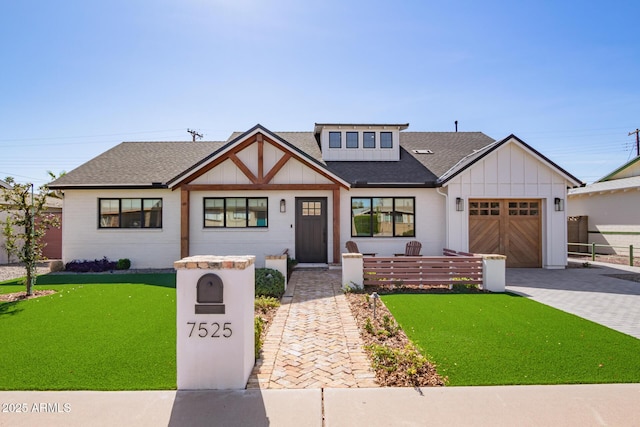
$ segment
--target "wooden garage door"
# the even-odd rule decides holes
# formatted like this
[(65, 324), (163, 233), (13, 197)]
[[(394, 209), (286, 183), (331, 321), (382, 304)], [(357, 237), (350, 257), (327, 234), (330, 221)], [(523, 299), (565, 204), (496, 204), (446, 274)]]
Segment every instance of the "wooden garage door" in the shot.
[(506, 267), (541, 267), (541, 200), (522, 200), (502, 199), (500, 200), (469, 200), (469, 251), (475, 253), (495, 253), (507, 255)]

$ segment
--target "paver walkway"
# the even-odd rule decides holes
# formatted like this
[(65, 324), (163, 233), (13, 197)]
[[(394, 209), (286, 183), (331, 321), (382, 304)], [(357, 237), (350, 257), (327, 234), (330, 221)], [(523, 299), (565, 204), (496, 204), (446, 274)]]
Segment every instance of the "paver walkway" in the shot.
[(374, 374), (364, 351), (358, 328), (352, 315), (346, 299), (340, 288), (341, 272), (337, 270), (298, 270), (293, 272), (287, 291), (266, 336), (262, 351), (262, 359), (258, 361), (246, 388), (274, 389), (289, 389), (339, 387), (377, 387)]

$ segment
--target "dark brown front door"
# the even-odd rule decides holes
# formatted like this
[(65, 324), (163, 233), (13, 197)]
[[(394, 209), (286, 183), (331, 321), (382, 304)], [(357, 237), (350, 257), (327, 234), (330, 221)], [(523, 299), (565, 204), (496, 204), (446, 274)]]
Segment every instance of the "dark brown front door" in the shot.
[(541, 267), (541, 200), (525, 200), (499, 199), (497, 200), (469, 200), (469, 251), (475, 253), (494, 253), (507, 255), (506, 267)]
[(296, 261), (303, 263), (327, 263), (327, 198), (296, 198)]

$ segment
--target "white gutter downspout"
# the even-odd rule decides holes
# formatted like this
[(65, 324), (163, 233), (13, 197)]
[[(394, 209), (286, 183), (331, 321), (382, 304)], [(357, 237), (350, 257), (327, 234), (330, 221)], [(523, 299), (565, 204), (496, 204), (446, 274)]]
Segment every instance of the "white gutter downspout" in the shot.
[(437, 187), (436, 190), (437, 193), (445, 198), (445, 205), (446, 209), (445, 214), (445, 247), (448, 248), (450, 247), (449, 242), (449, 210), (448, 197), (448, 193), (441, 193), (440, 190), (443, 187)]

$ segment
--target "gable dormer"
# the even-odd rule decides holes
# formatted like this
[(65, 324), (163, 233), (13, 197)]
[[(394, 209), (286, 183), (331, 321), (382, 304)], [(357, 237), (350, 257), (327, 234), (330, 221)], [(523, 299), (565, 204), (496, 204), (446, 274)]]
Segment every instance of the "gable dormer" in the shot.
[(408, 128), (409, 124), (329, 124), (315, 123), (314, 133), (319, 140), (324, 161), (398, 161), (400, 157), (399, 143), (400, 131)]

